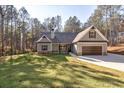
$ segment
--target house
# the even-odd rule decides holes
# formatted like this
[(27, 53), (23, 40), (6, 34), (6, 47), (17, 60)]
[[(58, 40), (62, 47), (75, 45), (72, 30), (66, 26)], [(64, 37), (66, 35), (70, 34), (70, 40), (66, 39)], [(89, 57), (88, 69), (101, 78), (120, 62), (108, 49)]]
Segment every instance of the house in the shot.
[(41, 33), (41, 37), (38, 41), (37, 39), (37, 52), (40, 53), (67, 53), (72, 52), (78, 55), (106, 55), (107, 53), (107, 43), (108, 41), (102, 34), (95, 26), (90, 26), (90, 27), (83, 31), (78, 33), (76, 32), (53, 32), (55, 31), (47, 32), (43, 32)]

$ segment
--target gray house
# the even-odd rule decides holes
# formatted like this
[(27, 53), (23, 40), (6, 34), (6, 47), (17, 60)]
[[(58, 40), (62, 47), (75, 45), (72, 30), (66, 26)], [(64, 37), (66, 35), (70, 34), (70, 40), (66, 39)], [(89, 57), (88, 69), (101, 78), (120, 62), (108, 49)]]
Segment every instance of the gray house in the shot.
[(40, 37), (38, 41), (37, 39), (37, 52), (40, 53), (67, 53), (72, 52), (78, 55), (106, 55), (107, 53), (107, 43), (108, 41), (96, 27), (92, 26), (90, 26), (90, 27), (83, 31), (78, 33), (76, 32), (53, 32), (55, 31), (47, 32), (42, 32), (41, 35), (41, 39)]

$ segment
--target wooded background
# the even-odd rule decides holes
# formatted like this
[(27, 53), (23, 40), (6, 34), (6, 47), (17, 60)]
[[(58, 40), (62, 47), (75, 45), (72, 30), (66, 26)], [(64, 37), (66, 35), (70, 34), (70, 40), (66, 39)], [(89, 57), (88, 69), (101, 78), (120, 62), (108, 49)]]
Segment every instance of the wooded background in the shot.
[(44, 31), (50, 31), (54, 28), (55, 31), (58, 32), (63, 32), (61, 31), (70, 32), (78, 32), (82, 31), (86, 28), (92, 25), (96, 26), (109, 41), (109, 45), (113, 46), (118, 44), (118, 33), (124, 31), (124, 7), (120, 5), (99, 5), (90, 16), (87, 22), (83, 23), (75, 16), (70, 16), (66, 21), (64, 25), (64, 27), (62, 27), (62, 21), (61, 16), (57, 15), (53, 17), (44, 19), (44, 22), (42, 23), (36, 18), (31, 18), (29, 13), (28, 12), (25, 8), (25, 7), (20, 8), (19, 11), (12, 5), (0, 5), (0, 56), (11, 55), (22, 53), (33, 51), (31, 52), (36, 51), (36, 46), (35, 41), (39, 39), (40, 37), (40, 33)]

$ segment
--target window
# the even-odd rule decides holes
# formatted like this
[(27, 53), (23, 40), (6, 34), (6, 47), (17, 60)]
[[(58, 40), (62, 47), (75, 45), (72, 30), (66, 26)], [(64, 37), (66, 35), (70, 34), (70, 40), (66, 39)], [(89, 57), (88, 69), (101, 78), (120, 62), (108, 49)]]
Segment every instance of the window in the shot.
[(93, 30), (92, 29), (89, 33), (89, 38), (96, 38), (96, 32)]
[(46, 45), (42, 45), (41, 49), (42, 47), (42, 51), (43, 49), (44, 51), (48, 50), (48, 46)]

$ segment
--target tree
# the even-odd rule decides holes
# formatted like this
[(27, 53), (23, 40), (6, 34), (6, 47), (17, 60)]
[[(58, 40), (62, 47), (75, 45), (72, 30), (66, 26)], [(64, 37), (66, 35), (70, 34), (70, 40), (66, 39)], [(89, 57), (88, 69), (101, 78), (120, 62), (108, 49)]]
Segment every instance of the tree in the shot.
[(118, 35), (120, 20), (120, 15), (121, 17), (120, 13), (121, 7), (120, 5), (99, 5), (101, 6), (97, 6), (97, 8), (92, 15), (91, 15), (86, 23), (89, 25), (91, 25), (91, 24), (96, 26), (104, 35), (108, 38), (110, 46), (111, 45), (116, 45), (118, 42)]
[(34, 43), (40, 36), (41, 31), (45, 30), (45, 29), (44, 25), (40, 23), (40, 21), (36, 18), (35, 17), (31, 23), (32, 18), (31, 20), (30, 18), (27, 10), (23, 7), (18, 11), (16, 9), (13, 5), (0, 5), (0, 47), (1, 45), (0, 52), (0, 57), (1, 55), (3, 56), (4, 54), (8, 55), (12, 55), (17, 53), (18, 55), (18, 53), (27, 51), (27, 49), (31, 49), (31, 42), (33, 46), (34, 45), (35, 45)]
[(25, 38), (26, 32), (27, 31), (29, 27), (28, 28), (29, 18), (29, 14), (27, 10), (23, 7), (19, 10), (19, 15), (21, 22), (21, 38), (20, 36), (21, 40), (21, 49), (23, 52), (24, 54), (26, 47), (26, 43), (25, 45), (26, 36)]
[(77, 32), (81, 31), (81, 23), (79, 19), (75, 16), (71, 17), (69, 17), (69, 19), (65, 22), (64, 29), (65, 32)]
[(11, 6), (11, 58), (12, 60), (13, 50), (13, 37), (12, 39), (13, 35), (13, 23), (12, 25), (13, 21), (13, 6)]
[(4, 19), (6, 11), (6, 6), (4, 5), (0, 5), (0, 10), (1, 22), (1, 54), (3, 57), (4, 47)]
[(62, 30), (62, 23), (61, 16), (57, 15), (55, 18), (56, 23), (55, 21), (56, 25), (56, 32), (61, 32)]
[(5, 29), (4, 36), (4, 42), (5, 40), (4, 44), (5, 50), (5, 55), (9, 54), (7, 53), (9, 49), (8, 50), (9, 42), (9, 27), (10, 29), (9, 24), (11, 20), (11, 5), (7, 5), (6, 7), (6, 11), (4, 19), (4, 29), (5, 27), (4, 31)]
[(13, 35), (14, 35), (13, 40), (14, 44), (12, 45), (14, 45), (13, 50), (14, 50), (14, 54), (16, 54), (17, 46), (17, 42), (18, 44), (17, 39), (17, 25), (18, 17), (18, 13), (16, 9), (17, 8), (13, 8), (13, 12), (12, 10), (13, 16), (13, 24), (14, 22), (13, 26), (14, 30)]
[(49, 18), (44, 19), (43, 26), (44, 28), (45, 26), (45, 31), (51, 31), (53, 28), (55, 32), (61, 32), (62, 31), (62, 27), (61, 16), (57, 15), (57, 16)]
[(43, 26), (45, 27), (45, 31), (49, 31), (49, 27), (48, 26), (50, 22), (50, 18), (46, 18), (45, 20), (44, 18)]

